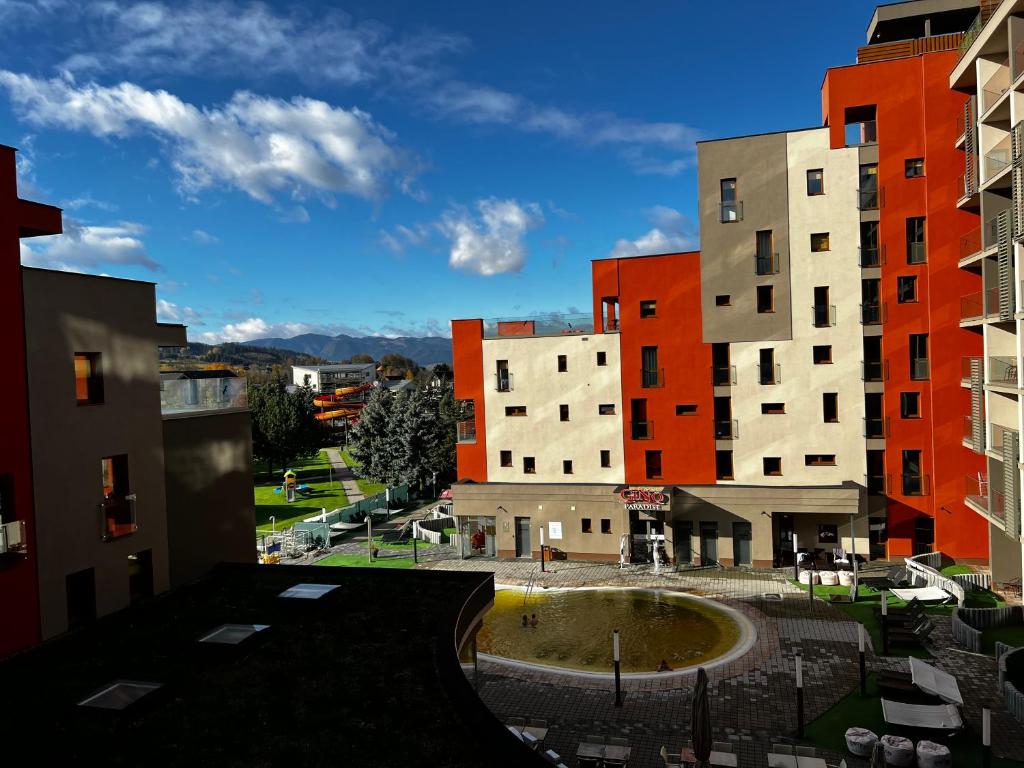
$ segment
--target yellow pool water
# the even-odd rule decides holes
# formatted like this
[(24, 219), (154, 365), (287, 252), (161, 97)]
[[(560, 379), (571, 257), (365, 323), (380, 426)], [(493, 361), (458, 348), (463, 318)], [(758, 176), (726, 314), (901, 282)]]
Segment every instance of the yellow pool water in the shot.
[[(730, 615), (710, 601), (662, 592), (635, 589), (544, 591), (532, 592), (524, 605), (524, 593), (518, 590), (502, 589), (496, 592), (494, 607), (487, 613), (477, 639), (479, 652), (517, 661), (587, 672), (603, 673), (612, 671), (612, 631), (620, 630), (622, 673), (654, 673), (663, 659), (675, 670), (706, 663), (728, 652), (741, 638), (740, 626)], [(537, 616), (537, 626), (522, 627), (523, 614)]]

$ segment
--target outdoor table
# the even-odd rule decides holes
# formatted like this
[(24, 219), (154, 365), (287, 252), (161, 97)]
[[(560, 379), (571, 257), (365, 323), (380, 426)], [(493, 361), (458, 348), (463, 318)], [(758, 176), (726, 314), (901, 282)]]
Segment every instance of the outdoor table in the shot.
[(606, 745), (584, 742), (579, 744), (576, 755), (577, 758), (586, 758), (603, 760), (605, 748)]
[(627, 762), (631, 753), (631, 747), (627, 746), (613, 745), (605, 745), (604, 750), (603, 759), (619, 762)]
[(369, 513), (371, 517), (383, 517), (387, 520), (389, 517), (389, 509), (385, 508), (376, 508)]
[(529, 733), (535, 737), (538, 741), (542, 742), (546, 737), (549, 728), (545, 728), (534, 726), (526, 726), (522, 731)]

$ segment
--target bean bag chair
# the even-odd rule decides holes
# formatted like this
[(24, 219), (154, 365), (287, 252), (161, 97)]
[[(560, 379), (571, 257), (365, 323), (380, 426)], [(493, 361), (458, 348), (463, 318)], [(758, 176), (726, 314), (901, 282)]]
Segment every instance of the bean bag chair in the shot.
[(832, 571), (822, 571), (820, 574), (821, 584), (827, 586), (836, 586), (839, 582), (839, 578), (836, 572)]
[(814, 571), (801, 571), (799, 578), (799, 582), (802, 584), (807, 584), (811, 583), (820, 585), (821, 581), (819, 574)]
[(852, 571), (841, 571), (837, 573), (838, 577), (838, 583), (843, 586), (853, 586), (854, 580), (854, 576)]
[(883, 735), (880, 740), (883, 745), (886, 764), (897, 768), (912, 767), (915, 763), (915, 754), (913, 742), (905, 737), (891, 735)]
[(873, 732), (867, 729), (858, 727), (852, 727), (847, 730), (845, 735), (847, 748), (853, 755), (864, 757), (870, 757), (872, 751), (874, 746), (878, 741), (878, 736)]
[(952, 768), (952, 762), (951, 753), (948, 747), (926, 740), (921, 740), (916, 747), (917, 761), (918, 768)]

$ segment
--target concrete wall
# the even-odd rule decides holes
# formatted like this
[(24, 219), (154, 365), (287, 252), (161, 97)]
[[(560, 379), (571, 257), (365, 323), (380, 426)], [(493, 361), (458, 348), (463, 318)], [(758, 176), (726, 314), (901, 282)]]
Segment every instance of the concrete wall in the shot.
[[(730, 344), (732, 363), (737, 366), (737, 384), (731, 389), (733, 416), (739, 423), (739, 438), (727, 445), (733, 449), (735, 483), (740, 484), (791, 485), (835, 485), (849, 480), (864, 484), (865, 467), (864, 418), (864, 391), (861, 378), (862, 330), (860, 319), (859, 215), (857, 205), (858, 161), (856, 149), (829, 150), (827, 128), (785, 134), (786, 145), (771, 149), (784, 155), (788, 166), (788, 221), (793, 312), (792, 339), (772, 342), (742, 342)], [(836, 325), (829, 327), (813, 326), (814, 288), (829, 287), (829, 303), (836, 307)], [(781, 384), (763, 385), (757, 380), (760, 349), (774, 348), (775, 360), (781, 367)], [(839, 423), (824, 423), (822, 397), (825, 392), (838, 394)], [(819, 168), (824, 170), (824, 195), (807, 196), (806, 171)], [(762, 460), (764, 456), (782, 457), (783, 476), (764, 476)], [(805, 454), (835, 454), (836, 466), (805, 466)], [(810, 234), (829, 232), (830, 251), (811, 252)], [(813, 346), (832, 345), (832, 364), (813, 364)], [(763, 402), (785, 403), (785, 415), (762, 415), (761, 407)]]
[[(584, 483), (591, 482), (620, 483), (624, 481), (623, 448), (623, 404), (621, 394), (619, 336), (614, 334), (519, 337), (483, 339), (482, 347), (487, 456), (487, 479), (491, 481), (542, 483), (561, 482)], [(507, 360), (512, 383), (510, 392), (498, 392), (496, 385), (496, 360)], [(523, 474), (523, 456), (534, 456), (537, 474)], [(506, 406), (526, 406), (527, 416), (505, 416)], [(512, 451), (512, 467), (500, 467), (500, 453), (503, 449)], [(600, 450), (610, 450), (610, 468), (601, 468)], [(613, 415), (599, 415), (599, 404), (614, 404), (615, 410)], [(567, 357), (567, 372), (557, 372), (557, 358), (560, 354)], [(560, 421), (560, 404), (569, 405), (569, 421)], [(573, 461), (573, 474), (563, 474), (563, 460)], [(606, 364), (601, 366), (596, 363), (597, 352), (605, 352)]]
[(255, 562), (251, 427), (249, 411), (212, 412), (163, 418), (163, 443), (166, 485), (170, 583), (175, 586), (199, 577), (219, 562)]
[[(154, 591), (165, 591), (169, 586), (164, 470), (160, 405), (155, 293), (153, 284), (26, 268), (23, 272), (39, 570), (41, 627), (44, 640), (67, 628), (65, 575), (94, 567), (97, 611), (102, 616), (129, 604), (128, 556), (151, 549)], [(127, 453), (131, 490), (137, 497), (137, 532), (104, 542), (98, 505), (102, 500), (101, 458)], [(93, 352), (102, 354), (104, 402), (98, 405), (76, 405), (74, 353)]]

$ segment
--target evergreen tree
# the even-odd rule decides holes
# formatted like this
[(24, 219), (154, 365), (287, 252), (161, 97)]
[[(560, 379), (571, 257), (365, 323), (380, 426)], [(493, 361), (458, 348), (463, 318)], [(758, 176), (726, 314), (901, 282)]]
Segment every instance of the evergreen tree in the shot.
[(289, 393), (281, 381), (250, 387), (249, 394), (254, 458), (267, 464), (268, 474), (273, 474), (275, 466), (284, 469), (286, 464), (297, 458), (305, 458), (315, 455), (320, 446), (321, 434), (314, 417), (313, 396), (309, 388), (300, 388), (296, 393)]
[(361, 410), (358, 423), (350, 430), (349, 436), (352, 455), (361, 466), (360, 474), (364, 477), (381, 479), (386, 462), (380, 454), (382, 447), (386, 445), (390, 419), (391, 405), (391, 393), (383, 386), (373, 389), (365, 407)]
[(456, 471), (456, 426), (459, 421), (468, 417), (466, 410), (454, 397), (454, 388), (452, 382), (447, 382), (435, 396), (435, 404), (434, 412), (436, 416), (433, 422), (433, 435), (428, 451), (430, 471), (438, 473), (439, 480), (446, 481), (454, 479)]
[(377, 476), (380, 480), (388, 485), (396, 485), (402, 482), (406, 477), (407, 470), (403, 448), (404, 436), (407, 430), (407, 419), (410, 396), (409, 390), (403, 389), (393, 396), (385, 440), (380, 445), (379, 452), (382, 462), (381, 471)]
[(431, 477), (432, 467), (432, 450), (437, 437), (435, 425), (437, 421), (437, 403), (425, 392), (416, 390), (408, 397), (402, 437), (402, 448), (405, 470), (404, 479), (419, 489), (425, 488)]

